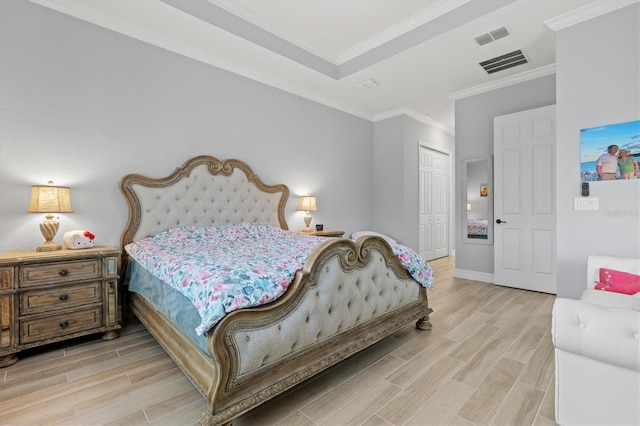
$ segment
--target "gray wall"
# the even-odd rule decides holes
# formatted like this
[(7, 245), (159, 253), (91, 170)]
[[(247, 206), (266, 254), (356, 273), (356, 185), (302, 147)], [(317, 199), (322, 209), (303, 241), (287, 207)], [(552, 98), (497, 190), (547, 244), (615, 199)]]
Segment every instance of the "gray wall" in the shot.
[[(456, 159), (455, 185), (457, 189), (455, 199), (455, 230), (463, 229), (462, 220), (466, 212), (466, 207), (462, 204), (464, 189), (462, 185), (462, 162), (467, 159), (482, 157), (489, 157), (493, 155), (493, 119), (497, 116), (554, 104), (555, 100), (555, 76), (551, 75), (455, 101), (456, 129), (455, 145)], [(491, 281), (494, 270), (494, 246), (465, 242), (461, 233), (457, 231), (455, 239), (456, 259), (456, 269), (464, 275), (477, 274), (478, 279), (485, 277), (485, 280)]]
[[(599, 211), (573, 211), (574, 199), (580, 196), (580, 129), (640, 119), (640, 33), (638, 19), (640, 7), (637, 3), (616, 11), (558, 31), (556, 35), (557, 49), (556, 75), (542, 78), (456, 101), (456, 213), (456, 230), (461, 228), (462, 213), (461, 162), (467, 158), (493, 155), (493, 117), (556, 103), (557, 107), (557, 259), (558, 297), (578, 298), (586, 286), (586, 263), (588, 254), (598, 254), (631, 257), (640, 257), (640, 181), (595, 182), (591, 184), (591, 197), (599, 197)], [(456, 236), (456, 275), (476, 275), (491, 280), (493, 275), (493, 247), (463, 243), (459, 232)]]
[[(373, 175), (374, 228), (391, 236), (400, 242), (418, 251), (418, 225), (419, 221), (418, 202), (418, 154), (420, 145), (450, 154), (453, 166), (454, 136), (407, 116), (401, 116), (374, 123)], [(453, 223), (450, 223), (450, 242), (453, 238)], [(452, 202), (449, 209), (453, 208)], [(452, 243), (449, 250), (453, 249)], [(453, 189), (453, 178), (451, 186)]]
[(404, 227), (404, 209), (397, 206), (403, 206), (405, 197), (404, 191), (393, 190), (402, 186), (404, 179), (402, 170), (404, 169), (403, 144), (403, 121), (401, 117), (395, 117), (375, 123), (373, 151), (373, 173), (372, 178), (374, 191), (373, 196), (373, 208), (374, 212), (373, 225), (374, 229), (389, 235), (398, 241), (404, 243), (405, 234)]
[(56, 239), (60, 243), (63, 232), (75, 229), (89, 229), (96, 235), (98, 243), (117, 246), (128, 215), (119, 187), (122, 176), (134, 172), (156, 177), (166, 176), (190, 157), (206, 154), (223, 159), (234, 157), (247, 162), (266, 183), (286, 183), (293, 194), (287, 206), (287, 219), (292, 230), (304, 227), (301, 211), (297, 211), (297, 195), (309, 192), (319, 197), (313, 223), (324, 223), (326, 229), (340, 229), (349, 232), (373, 227), (373, 195), (371, 179), (373, 172), (373, 123), (112, 32), (26, 1), (0, 1), (0, 184), (3, 200), (0, 206), (0, 251), (36, 248), (43, 240), (38, 227), (43, 216), (26, 213), (31, 186), (53, 180), (56, 184), (70, 186), (74, 213), (60, 215), (61, 226)]
[(559, 235), (557, 247), (558, 261), (558, 296), (578, 298), (586, 285), (586, 261), (589, 254), (640, 257), (640, 181), (593, 182), (590, 186), (591, 196), (599, 198), (599, 211), (573, 211), (573, 199), (580, 196), (580, 129), (640, 119), (640, 7), (637, 3), (622, 9), (559, 31), (557, 35), (557, 113), (558, 117), (557, 172), (557, 224)]

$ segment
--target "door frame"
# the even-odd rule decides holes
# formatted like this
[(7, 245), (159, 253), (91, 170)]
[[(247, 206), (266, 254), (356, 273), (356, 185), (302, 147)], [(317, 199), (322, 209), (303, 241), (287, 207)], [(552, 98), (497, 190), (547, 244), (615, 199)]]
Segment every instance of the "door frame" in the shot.
[[(449, 202), (447, 218), (448, 218), (448, 236), (449, 240), (448, 247), (448, 256), (455, 256), (455, 246), (454, 242), (455, 234), (455, 227), (453, 224), (455, 210), (455, 190), (454, 186), (455, 180), (455, 172), (454, 167), (455, 163), (454, 152), (440, 146), (436, 146), (420, 139), (418, 142), (418, 154), (416, 158), (419, 158), (419, 148), (425, 148), (448, 156), (449, 177), (448, 181), (449, 189)], [(419, 229), (419, 212), (418, 210), (416, 229)], [(419, 160), (416, 165), (419, 175)], [(420, 186), (418, 184), (418, 191), (420, 190)], [(416, 195), (419, 197), (419, 193)]]

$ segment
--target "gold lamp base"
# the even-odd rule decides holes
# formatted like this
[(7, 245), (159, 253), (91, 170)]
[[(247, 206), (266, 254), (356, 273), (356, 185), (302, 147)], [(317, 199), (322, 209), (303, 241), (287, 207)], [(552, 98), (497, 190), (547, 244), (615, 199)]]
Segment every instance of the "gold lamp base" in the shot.
[(45, 215), (47, 220), (43, 221), (40, 225), (40, 229), (45, 241), (42, 245), (36, 248), (36, 251), (40, 252), (45, 251), (52, 251), (61, 250), (61, 246), (53, 241), (59, 227), (59, 222), (53, 220), (54, 215)]
[(312, 221), (312, 217), (307, 211), (307, 213), (304, 217), (304, 222), (306, 227), (303, 230), (303, 232), (310, 232), (312, 231), (310, 227), (311, 221)]
[(36, 248), (36, 251), (41, 252), (43, 252), (61, 250), (61, 246), (53, 241), (46, 241), (40, 246)]

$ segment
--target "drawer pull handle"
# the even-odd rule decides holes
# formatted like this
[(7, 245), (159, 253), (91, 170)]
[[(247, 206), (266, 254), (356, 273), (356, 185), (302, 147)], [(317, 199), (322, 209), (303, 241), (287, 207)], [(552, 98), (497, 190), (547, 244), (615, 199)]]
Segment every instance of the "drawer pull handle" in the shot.
[(68, 274), (68, 270), (64, 268), (58, 271), (59, 275), (64, 276), (66, 276)]
[(59, 295), (59, 300), (64, 301), (68, 299), (68, 295), (64, 293)]
[(65, 329), (67, 326), (68, 328), (69, 322), (66, 320), (61, 320), (59, 324), (60, 328)]

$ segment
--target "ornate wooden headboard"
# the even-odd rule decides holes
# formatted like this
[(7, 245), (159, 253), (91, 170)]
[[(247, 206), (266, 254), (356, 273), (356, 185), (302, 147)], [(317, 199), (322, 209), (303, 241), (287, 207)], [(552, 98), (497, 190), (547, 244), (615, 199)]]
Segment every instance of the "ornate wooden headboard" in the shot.
[(188, 161), (165, 178), (154, 179), (136, 174), (131, 174), (124, 177), (120, 185), (129, 206), (129, 220), (122, 237), (122, 246), (165, 230), (181, 226), (194, 225), (203, 226), (249, 222), (267, 223), (288, 230), (284, 212), (289, 193), (289, 188), (285, 184), (273, 185), (265, 185), (246, 163), (235, 159), (222, 161), (210, 156), (198, 156)]

